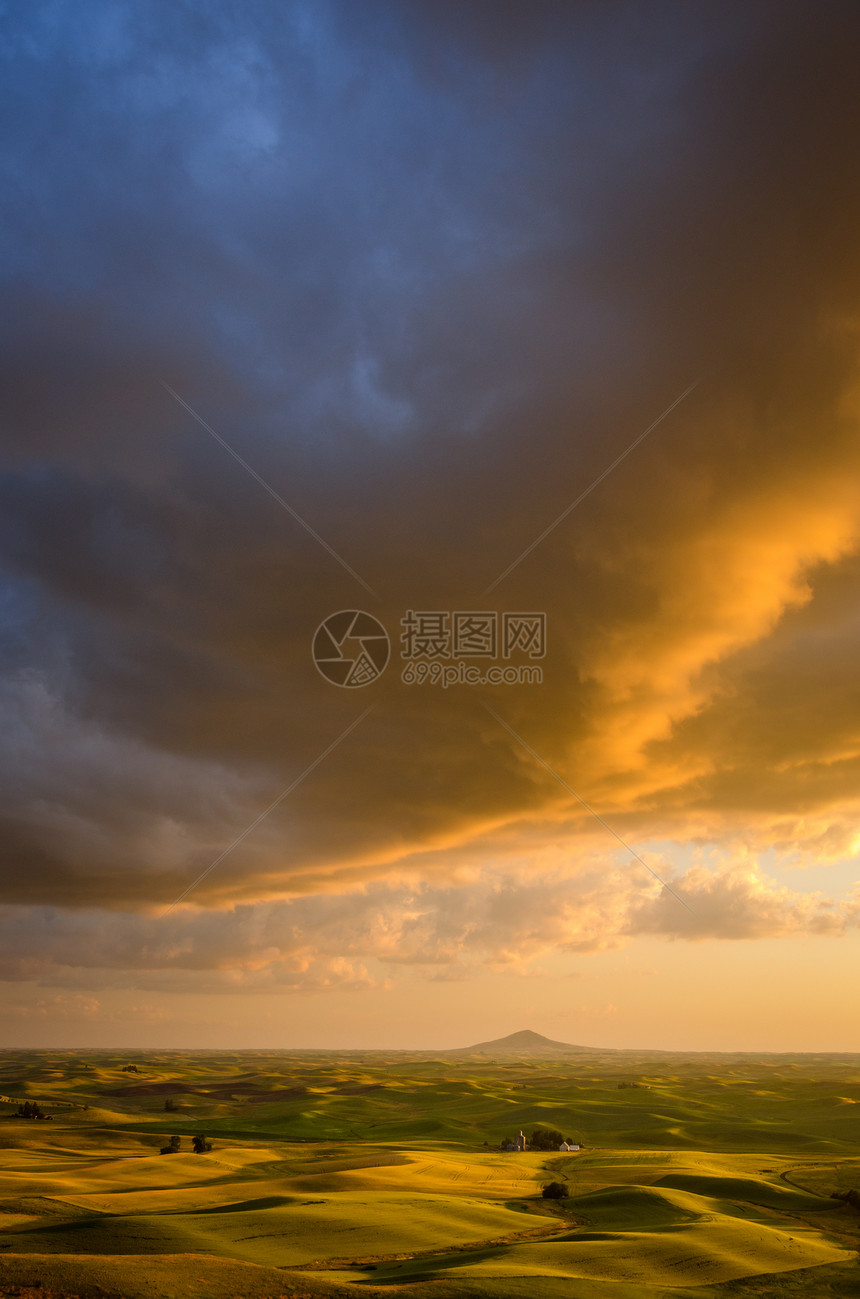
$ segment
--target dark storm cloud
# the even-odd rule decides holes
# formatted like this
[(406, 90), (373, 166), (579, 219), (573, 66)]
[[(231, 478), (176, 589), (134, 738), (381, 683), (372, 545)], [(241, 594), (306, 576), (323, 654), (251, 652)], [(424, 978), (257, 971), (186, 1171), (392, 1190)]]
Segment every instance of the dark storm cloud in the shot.
[[(694, 397), (495, 593), (499, 607), (547, 608), (551, 623), (545, 687), (508, 692), (498, 706), (632, 834), (681, 818), (729, 815), (745, 804), (730, 776), (738, 750), (730, 687), (714, 692), (701, 671), (769, 635), (787, 609), (810, 601), (809, 571), (842, 562), (856, 543), (853, 426), (846, 404), (856, 372), (858, 178), (855, 171), (857, 10), (843, 4), (758, 6), (741, 14), (710, 6), (598, 6), (248, 5), (238, 14), (175, 6), (11, 6), (4, 67), (5, 251), (3, 554), (8, 583), (8, 678), (5, 899), (82, 907), (166, 905), (361, 712), (366, 694), (337, 693), (316, 675), (307, 649), (319, 621), (367, 596), (163, 390), (174, 386), (381, 595), (377, 611), (395, 635), (403, 608), (481, 607), (481, 590), (696, 376), (705, 376)], [(375, 691), (377, 711), (199, 891), (210, 903), (337, 887), (427, 855), (437, 870), (446, 848), (472, 844), (477, 863), (493, 850), (481, 841), (504, 823), (572, 831), (558, 788), (483, 714), (476, 695), (398, 689), (393, 668)], [(779, 810), (778, 777), (765, 775), (757, 813)], [(757, 690), (749, 727), (764, 730), (767, 691)]]

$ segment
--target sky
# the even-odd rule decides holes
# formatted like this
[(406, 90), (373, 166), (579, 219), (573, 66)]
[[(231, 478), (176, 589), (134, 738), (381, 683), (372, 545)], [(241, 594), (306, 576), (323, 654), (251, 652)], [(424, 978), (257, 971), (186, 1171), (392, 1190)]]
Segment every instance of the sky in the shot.
[(860, 11), (853, 2), (664, 3), (476, 0), (249, 0), (241, 6), (153, 0), (7, 0), (0, 4), (0, 262), (4, 302), (0, 323), (0, 1042), (37, 1047), (457, 1047), (528, 1027), (574, 1044), (679, 1050), (858, 1051), (860, 849), (860, 169)]

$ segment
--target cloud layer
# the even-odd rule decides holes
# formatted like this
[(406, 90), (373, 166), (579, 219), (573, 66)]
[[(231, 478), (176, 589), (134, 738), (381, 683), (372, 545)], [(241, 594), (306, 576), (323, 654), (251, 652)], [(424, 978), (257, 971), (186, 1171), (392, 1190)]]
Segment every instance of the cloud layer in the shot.
[(230, 910), (184, 909), (164, 918), (42, 908), (27, 912), (8, 906), (0, 914), (0, 979), (60, 987), (113, 987), (185, 992), (362, 989), (387, 987), (408, 969), (422, 979), (466, 978), (479, 969), (528, 973), (559, 953), (569, 957), (621, 947), (646, 934), (682, 941), (779, 939), (803, 936), (842, 937), (860, 926), (860, 894), (840, 900), (793, 890), (768, 877), (754, 859), (743, 853), (708, 867), (701, 863), (668, 880), (672, 890), (664, 889), (635, 864), (622, 866), (606, 861), (586, 874), (570, 875), (560, 868), (534, 876), (482, 872), (479, 879), (439, 887), (413, 880), (412, 885), (373, 884), (361, 892), (241, 906)]

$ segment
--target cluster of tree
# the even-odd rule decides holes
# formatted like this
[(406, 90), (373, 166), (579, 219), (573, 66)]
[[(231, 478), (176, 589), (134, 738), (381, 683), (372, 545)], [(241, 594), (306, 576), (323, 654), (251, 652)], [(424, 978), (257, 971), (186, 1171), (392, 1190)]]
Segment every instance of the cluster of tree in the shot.
[(28, 1101), (19, 1105), (16, 1116), (30, 1120), (43, 1120), (50, 1121), (52, 1116), (46, 1115), (36, 1101), (32, 1103)]
[(569, 1193), (567, 1188), (564, 1184), (553, 1181), (542, 1188), (542, 1198), (557, 1199), (566, 1197)]
[(178, 1107), (175, 1101), (171, 1097), (166, 1097), (164, 1104), (164, 1110), (170, 1112), (177, 1111)]
[(528, 1143), (532, 1149), (542, 1151), (558, 1150), (564, 1139), (560, 1131), (546, 1128), (535, 1128)]
[[(528, 1145), (530, 1149), (541, 1151), (557, 1151), (564, 1141), (569, 1145), (581, 1145), (579, 1141), (572, 1137), (564, 1138), (559, 1130), (545, 1128), (536, 1128), (528, 1140)], [(501, 1150), (516, 1146), (516, 1141), (509, 1137), (504, 1137), (500, 1144)]]
[(128, 1064), (122, 1067), (121, 1071), (138, 1073), (139, 1071), (137, 1066), (133, 1064)]
[(622, 1081), (617, 1084), (617, 1089), (650, 1089), (650, 1085), (641, 1082), (629, 1081)]
[[(192, 1137), (192, 1148), (194, 1153), (205, 1153), (211, 1151), (213, 1147), (211, 1142), (207, 1141), (205, 1135), (200, 1134)], [(167, 1145), (161, 1147), (160, 1152), (162, 1154), (180, 1153), (181, 1145), (181, 1137), (177, 1135), (171, 1136)]]
[(856, 1189), (852, 1189), (845, 1192), (833, 1192), (830, 1198), (832, 1198), (843, 1201), (853, 1208), (860, 1210), (860, 1193)]

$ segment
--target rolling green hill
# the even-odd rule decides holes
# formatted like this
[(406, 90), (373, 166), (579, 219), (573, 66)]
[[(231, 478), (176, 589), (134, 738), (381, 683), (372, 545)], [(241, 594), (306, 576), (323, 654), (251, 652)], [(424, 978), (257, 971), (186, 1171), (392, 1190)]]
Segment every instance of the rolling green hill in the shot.
[[(134, 1299), (165, 1294), (231, 1296), (399, 1294), (438, 1299), (477, 1296), (567, 1296), (571, 1299), (638, 1299), (642, 1296), (853, 1295), (860, 1293), (860, 1215), (830, 1193), (860, 1186), (860, 1058), (844, 1056), (679, 1056), (574, 1048), (515, 1034), (513, 1053), (480, 1054), (497, 1042), (454, 1053), (0, 1052), (0, 1292), (40, 1281), (42, 1294)], [(502, 1153), (502, 1138), (540, 1126), (557, 1128), (585, 1144), (581, 1153)], [(18, 1119), (14, 1112), (22, 1099), (37, 1100), (52, 1122)], [(541, 1187), (561, 1180), (569, 1195), (556, 1202), (541, 1199)], [(203, 1132), (215, 1146), (209, 1154), (193, 1154), (190, 1137)], [(181, 1137), (179, 1154), (158, 1153), (171, 1134)]]

